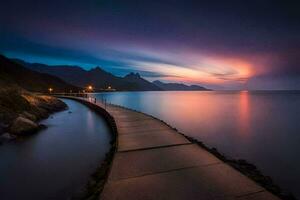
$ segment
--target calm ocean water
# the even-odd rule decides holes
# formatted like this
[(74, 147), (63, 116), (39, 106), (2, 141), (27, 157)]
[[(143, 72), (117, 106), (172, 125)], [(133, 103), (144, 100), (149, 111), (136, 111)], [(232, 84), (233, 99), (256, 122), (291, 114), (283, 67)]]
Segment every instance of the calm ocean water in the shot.
[(199, 140), (212, 147), (216, 147), (219, 151), (232, 158), (240, 158), (245, 159), (254, 164), (266, 175), (270, 175), (276, 183), (285, 189), (300, 197), (300, 161), (299, 157), (300, 149), (300, 92), (223, 92), (211, 91), (209, 92), (125, 92), (103, 93), (94, 94), (98, 99), (105, 98), (108, 102), (120, 105), (141, 111), (157, 117), (165, 121), (175, 127), (180, 131)]
[(103, 160), (110, 147), (110, 141), (111, 137), (109, 128), (103, 119), (88, 108), (81, 104), (71, 100), (63, 100), (69, 105), (69, 110), (54, 114), (51, 118), (45, 120), (41, 123), (48, 125), (48, 128), (34, 135), (23, 140), (4, 144), (0, 146), (0, 200), (39, 199), (47, 199), (64, 200), (68, 199), (85, 186), (91, 174), (93, 173)]

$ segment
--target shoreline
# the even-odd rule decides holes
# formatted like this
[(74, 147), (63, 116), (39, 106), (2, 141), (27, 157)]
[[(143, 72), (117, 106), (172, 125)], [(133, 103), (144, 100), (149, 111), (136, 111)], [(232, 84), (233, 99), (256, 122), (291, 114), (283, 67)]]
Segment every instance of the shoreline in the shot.
[(26, 91), (16, 89), (12, 88), (14, 89), (2, 90), (1, 93), (0, 104), (1, 102), (0, 110), (1, 114), (0, 119), (0, 144), (14, 140), (21, 137), (25, 137), (36, 133), (43, 129), (47, 128), (46, 126), (40, 123), (43, 120), (49, 118), (51, 114), (62, 111), (67, 110), (68, 106), (63, 102), (57, 98), (51, 96), (45, 95), (39, 95), (31, 93)]

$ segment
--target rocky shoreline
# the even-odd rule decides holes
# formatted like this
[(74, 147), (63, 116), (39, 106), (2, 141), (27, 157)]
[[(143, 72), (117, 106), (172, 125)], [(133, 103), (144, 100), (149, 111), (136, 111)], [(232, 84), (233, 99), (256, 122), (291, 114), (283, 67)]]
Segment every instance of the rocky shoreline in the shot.
[(16, 88), (8, 88), (10, 89), (1, 90), (0, 93), (0, 142), (8, 141), (16, 138), (20, 136), (23, 136), (34, 133), (41, 129), (46, 128), (45, 125), (39, 124), (39, 121), (43, 119), (48, 118), (50, 114), (62, 110), (67, 109), (67, 105), (63, 102), (55, 97), (43, 95), (35, 94)]

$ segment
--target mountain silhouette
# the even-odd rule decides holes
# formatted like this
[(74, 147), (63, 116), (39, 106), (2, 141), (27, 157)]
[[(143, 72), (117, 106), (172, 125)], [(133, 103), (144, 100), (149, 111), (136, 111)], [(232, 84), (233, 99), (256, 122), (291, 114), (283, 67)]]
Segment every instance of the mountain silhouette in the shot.
[(43, 64), (37, 63), (28, 63), (22, 60), (16, 59), (12, 59), (16, 62), (30, 69), (38, 72), (43, 73), (49, 74), (57, 77), (71, 84), (85, 89), (88, 85), (92, 85), (95, 89), (95, 91), (99, 91), (104, 90), (108, 88), (112, 88), (118, 91), (150, 91), (173, 90), (207, 90), (206, 88), (196, 85), (187, 86), (187, 85), (176, 83), (164, 83), (160, 81), (149, 82), (145, 79), (141, 77), (139, 73), (130, 73), (123, 77), (119, 77), (105, 71), (98, 66), (89, 70), (86, 70), (78, 66), (59, 65), (55, 66), (51, 66)]
[(210, 90), (206, 88), (198, 85), (187, 85), (179, 83), (164, 83), (160, 81), (156, 80), (157, 81), (153, 81), (153, 85), (154, 84), (159, 87), (163, 89), (163, 90), (174, 91), (206, 91)]
[(140, 77), (137, 79), (132, 78), (130, 75), (124, 77), (119, 77), (105, 71), (99, 67), (96, 67), (89, 70), (85, 70), (80, 67), (76, 66), (64, 66), (66, 65), (51, 66), (43, 64), (35, 63), (29, 63), (19, 60), (13, 59), (15, 61), (32, 70), (42, 73), (46, 73), (60, 78), (73, 85), (84, 88), (92, 84), (96, 91), (106, 89), (110, 87), (119, 91), (141, 91), (158, 90), (162, 90), (150, 82)]
[(40, 73), (29, 69), (9, 59), (2, 55), (0, 55), (0, 82), (1, 88), (12, 87), (18, 87), (34, 92), (48, 92), (48, 88), (52, 88), (54, 92), (66, 92), (70, 90), (77, 91), (81, 88), (79, 88), (67, 83), (59, 78), (48, 74)]

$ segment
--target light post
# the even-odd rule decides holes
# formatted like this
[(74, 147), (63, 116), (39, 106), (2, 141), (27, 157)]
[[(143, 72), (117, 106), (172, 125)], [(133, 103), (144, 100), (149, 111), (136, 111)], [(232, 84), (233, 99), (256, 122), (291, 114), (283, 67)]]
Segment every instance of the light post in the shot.
[(51, 94), (53, 90), (54, 89), (50, 87), (48, 90), (50, 94)]
[[(93, 90), (93, 86), (91, 85), (90, 85), (88, 87), (87, 85), (87, 90), (90, 94)], [(90, 95), (88, 95), (89, 102), (91, 100)]]

